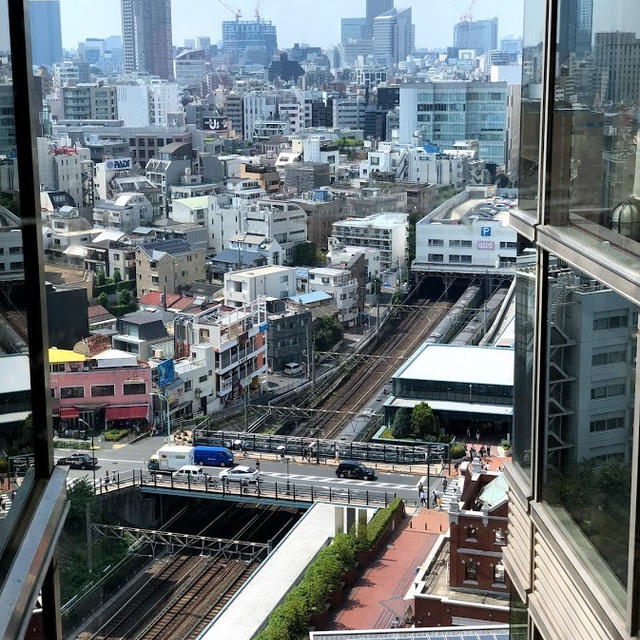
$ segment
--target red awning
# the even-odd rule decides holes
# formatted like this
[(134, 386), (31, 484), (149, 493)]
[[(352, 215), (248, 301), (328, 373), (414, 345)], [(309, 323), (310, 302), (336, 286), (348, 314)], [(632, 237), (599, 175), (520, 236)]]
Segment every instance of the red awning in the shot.
[(135, 406), (129, 406), (107, 407), (105, 413), (105, 419), (108, 420), (142, 419), (146, 419), (148, 415), (148, 405), (139, 405)]
[(79, 417), (79, 413), (78, 409), (72, 407), (70, 408), (60, 408), (60, 419), (70, 419)]

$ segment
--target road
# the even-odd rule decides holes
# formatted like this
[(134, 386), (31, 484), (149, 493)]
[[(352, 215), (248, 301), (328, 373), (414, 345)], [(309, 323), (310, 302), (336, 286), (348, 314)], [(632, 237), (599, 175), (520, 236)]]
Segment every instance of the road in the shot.
[[(421, 480), (426, 488), (427, 482), (425, 477), (421, 478), (417, 475), (398, 471), (386, 473), (379, 473), (376, 481), (370, 481), (351, 479), (340, 479), (335, 476), (335, 466), (323, 462), (319, 464), (305, 462), (295, 458), (290, 458), (288, 466), (285, 460), (268, 460), (263, 458), (260, 462), (261, 470), (266, 479), (278, 482), (287, 480), (287, 473), (292, 484), (328, 488), (368, 488), (373, 491), (385, 491), (413, 501), (417, 498), (417, 486)], [(103, 477), (108, 470), (110, 476), (114, 471), (123, 473), (136, 469), (146, 469), (148, 458), (165, 443), (165, 438), (155, 437), (145, 439), (135, 444), (125, 445), (119, 448), (107, 448), (95, 450), (94, 455), (99, 460), (95, 471), (97, 479)], [(92, 470), (69, 470), (69, 478), (92, 477)], [(258, 458), (249, 455), (245, 458), (237, 454), (235, 463), (254, 465)], [(437, 477), (431, 478), (430, 490), (438, 489), (441, 480)], [(55, 459), (72, 454), (71, 450), (56, 450)], [(216, 467), (205, 467), (205, 471), (216, 476), (221, 470)]]

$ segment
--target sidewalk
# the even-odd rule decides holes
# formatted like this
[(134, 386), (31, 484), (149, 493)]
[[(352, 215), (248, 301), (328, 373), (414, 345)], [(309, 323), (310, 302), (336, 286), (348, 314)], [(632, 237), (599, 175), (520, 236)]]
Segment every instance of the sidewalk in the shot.
[[(448, 514), (422, 508), (414, 510), (415, 515), (405, 519), (390, 540), (389, 544), (379, 557), (366, 568), (349, 592), (341, 607), (329, 621), (327, 628), (333, 630), (375, 629), (391, 628), (391, 621), (396, 617), (404, 620), (406, 611), (410, 603), (404, 601), (404, 597), (411, 585), (417, 570), (424, 561), (436, 542), (440, 534), (448, 529)], [(407, 509), (408, 514), (413, 510)]]

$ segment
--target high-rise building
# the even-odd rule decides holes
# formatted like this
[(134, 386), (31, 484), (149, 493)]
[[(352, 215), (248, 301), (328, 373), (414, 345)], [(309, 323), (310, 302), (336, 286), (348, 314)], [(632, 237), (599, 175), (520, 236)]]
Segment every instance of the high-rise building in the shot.
[(624, 102), (636, 101), (638, 97), (638, 87), (640, 83), (640, 40), (634, 32), (618, 32), (595, 33), (595, 49), (594, 54), (596, 66), (596, 76), (603, 91), (600, 98), (605, 101), (611, 101), (617, 104)]
[(557, 52), (560, 63), (567, 62), (570, 52), (579, 58), (584, 56), (587, 52), (591, 51), (592, 41), (593, 0), (563, 0), (560, 4), (560, 13), (558, 35)]
[(507, 135), (507, 82), (485, 82), (442, 81), (420, 84), (400, 84), (400, 143), (434, 144), (444, 150), (453, 148), (455, 142), (461, 140), (478, 140), (478, 159), (503, 166), (505, 162), (505, 143)]
[(366, 32), (365, 34), (368, 38), (373, 36), (374, 19), (378, 16), (394, 8), (394, 0), (367, 0), (366, 5)]
[(171, 0), (122, 0), (122, 22), (124, 57), (124, 72), (144, 72), (165, 79), (171, 79), (173, 70), (172, 65), (172, 41)]
[(388, 65), (393, 65), (403, 61), (414, 52), (415, 28), (412, 22), (412, 8), (402, 10), (393, 9), (374, 18), (373, 35), (373, 54), (376, 59), (384, 62)]
[(365, 37), (367, 22), (366, 18), (343, 18), (341, 21), (341, 43), (346, 44), (350, 42), (359, 40)]
[(458, 49), (469, 49), (474, 50), (479, 53), (484, 53), (498, 48), (498, 17), (490, 19), (473, 21), (464, 20), (456, 24), (454, 28), (454, 47)]
[(260, 20), (254, 21), (246, 21), (236, 20), (222, 22), (222, 36), (224, 53), (229, 56), (233, 63), (241, 63), (249, 61), (268, 66), (271, 62), (273, 55), (277, 49), (277, 33), (276, 26), (269, 21)]
[(36, 66), (44, 66), (51, 68), (53, 64), (62, 61), (63, 57), (60, 14), (60, 0), (30, 0), (29, 6), (31, 31), (32, 63)]

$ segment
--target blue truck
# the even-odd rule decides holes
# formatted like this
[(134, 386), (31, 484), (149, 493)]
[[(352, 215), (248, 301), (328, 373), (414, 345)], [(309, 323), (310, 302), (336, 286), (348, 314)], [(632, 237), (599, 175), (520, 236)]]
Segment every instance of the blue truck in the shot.
[(219, 446), (207, 446), (201, 445), (193, 447), (193, 458), (196, 465), (201, 466), (217, 466), (226, 467), (231, 466), (234, 462), (234, 455), (232, 451), (225, 447)]

